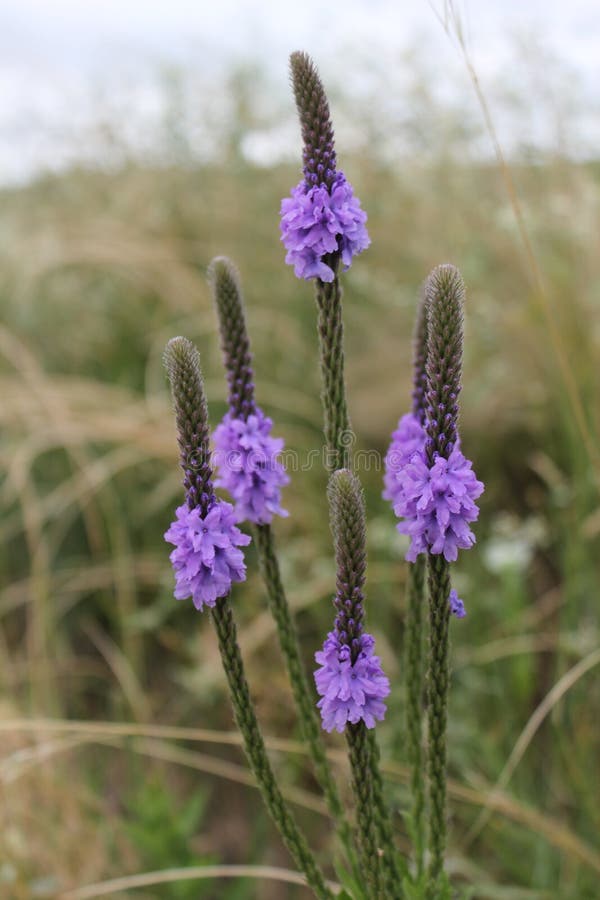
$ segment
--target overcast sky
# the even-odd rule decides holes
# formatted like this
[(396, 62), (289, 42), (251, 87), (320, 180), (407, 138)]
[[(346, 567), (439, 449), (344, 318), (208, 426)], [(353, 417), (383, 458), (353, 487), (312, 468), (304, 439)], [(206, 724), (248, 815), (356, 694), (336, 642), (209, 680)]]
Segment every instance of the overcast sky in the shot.
[[(0, 182), (18, 181), (42, 168), (59, 166), (70, 158), (62, 144), (71, 143), (78, 127), (94, 116), (93, 91), (114, 94), (136, 87), (128, 102), (151, 110), (156, 101), (153, 77), (158, 67), (168, 64), (219, 77), (234, 60), (257, 57), (281, 84), (287, 83), (287, 58), (291, 49), (304, 48), (313, 54), (325, 74), (329, 59), (345, 50), (344, 63), (351, 75), (354, 51), (364, 60), (392, 61), (402, 48), (418, 45), (430, 67), (439, 67), (440, 81), (457, 90), (464, 88), (459, 55), (435, 15), (444, 13), (444, 0), (332, 0), (329, 5), (317, 0), (81, 0), (0, 0)], [(574, 73), (583, 91), (596, 98), (600, 77), (600, 15), (598, 0), (464, 0), (456, 3), (481, 80), (497, 79), (510, 64), (515, 41), (542, 40)]]

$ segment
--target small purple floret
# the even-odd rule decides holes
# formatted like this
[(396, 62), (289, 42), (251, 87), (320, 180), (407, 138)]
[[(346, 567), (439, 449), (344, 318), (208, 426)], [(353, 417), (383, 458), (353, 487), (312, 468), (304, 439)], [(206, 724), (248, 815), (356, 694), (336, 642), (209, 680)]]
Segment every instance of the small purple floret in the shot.
[(386, 710), (384, 699), (390, 692), (389, 680), (383, 672), (379, 657), (374, 654), (374, 638), (365, 632), (359, 637), (360, 649), (356, 660), (352, 664), (350, 647), (341, 642), (336, 630), (328, 634), (321, 651), (314, 655), (321, 667), (314, 672), (317, 691), (321, 698), (318, 703), (321, 713), (323, 728), (330, 733), (333, 729), (342, 733), (347, 723), (355, 724), (362, 719), (368, 729), (375, 727), (376, 720), (383, 720)]
[(164, 535), (166, 541), (176, 545), (170, 556), (176, 578), (175, 599), (184, 599), (191, 597), (196, 608), (201, 611), (204, 605), (214, 607), (216, 599), (227, 595), (233, 582), (245, 581), (246, 573), (243, 554), (239, 547), (250, 544), (250, 537), (242, 533), (236, 526), (236, 517), (232, 505), (216, 499), (214, 504), (203, 518), (198, 507), (191, 509), (185, 503), (176, 509), (176, 519)]
[(415, 453), (424, 449), (426, 438), (424, 429), (415, 414), (409, 413), (402, 416), (398, 422), (397, 429), (392, 433), (390, 445), (385, 458), (384, 485), (383, 498), (390, 501), (394, 507), (399, 503), (402, 495), (402, 471)]
[(484, 486), (476, 477), (470, 461), (466, 459), (459, 447), (455, 445), (448, 459), (438, 455), (434, 459), (433, 466), (428, 467), (424, 452), (416, 452), (400, 474), (401, 489), (398, 493), (398, 501), (394, 508), (395, 514), (405, 520), (397, 525), (397, 530), (410, 536), (411, 544), (405, 558), (413, 563), (420, 553), (443, 554), (447, 561), (456, 561), (459, 549), (469, 549), (475, 542), (475, 537), (468, 524), (478, 519), (479, 510), (474, 501), (482, 494)]
[(294, 266), (296, 276), (304, 279), (317, 278), (325, 282), (332, 282), (335, 275), (333, 269), (322, 260), (327, 255), (339, 252), (345, 269), (351, 265), (352, 257), (368, 247), (370, 242), (365, 224), (367, 217), (342, 171), (337, 171), (330, 191), (325, 184), (310, 185), (304, 180), (291, 190), (291, 198), (285, 198), (281, 204), (281, 238), (287, 250), (286, 262)]
[(227, 413), (214, 432), (215, 453), (214, 458), (218, 475), (214, 483), (228, 491), (234, 500), (237, 521), (247, 520), (256, 524), (269, 524), (275, 515), (288, 516), (287, 511), (282, 508), (280, 500), (281, 488), (290, 482), (279, 457), (284, 445), (283, 439), (271, 437), (272, 421), (258, 408), (244, 420)]
[(450, 613), (458, 618), (464, 618), (466, 615), (466, 611), (463, 600), (459, 598), (456, 589), (451, 589), (449, 596)]

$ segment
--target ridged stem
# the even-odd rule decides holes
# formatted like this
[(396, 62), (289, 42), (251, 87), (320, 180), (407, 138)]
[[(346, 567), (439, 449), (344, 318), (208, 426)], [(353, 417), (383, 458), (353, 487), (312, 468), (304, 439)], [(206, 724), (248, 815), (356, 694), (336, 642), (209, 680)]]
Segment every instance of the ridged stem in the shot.
[[(357, 810), (362, 863), (373, 887), (386, 897), (383, 884), (384, 878), (389, 898), (401, 898), (400, 878), (391, 822), (384, 797), (383, 784), (379, 767), (379, 755), (374, 735), (370, 735), (364, 721), (355, 726), (349, 725), (346, 730), (349, 745)], [(326, 467), (331, 473), (343, 468), (351, 468), (351, 449), (353, 441), (345, 394), (342, 305), (342, 291), (337, 273), (339, 259), (334, 256), (327, 261), (336, 274), (332, 283), (316, 282), (316, 292), (322, 385), (322, 401), (324, 417), (324, 432), (327, 452)], [(368, 772), (368, 782), (360, 790), (357, 782), (359, 762), (363, 772)], [(375, 853), (368, 861), (364, 859), (365, 853)]]
[[(426, 412), (425, 425), (427, 436), (425, 451), (429, 468), (433, 465), (437, 454), (448, 459), (458, 439), (459, 396), (461, 388), (463, 337), (463, 312), (465, 291), (461, 275), (455, 267), (445, 264), (430, 272), (425, 288), (427, 316), (426, 386), (425, 399)], [(444, 556), (428, 553), (429, 618), (428, 725), (429, 831), (428, 839), (429, 857), (426, 894), (427, 900), (434, 900), (439, 896), (443, 874), (447, 830), (446, 813), (446, 740), (449, 679), (449, 621), (450, 567)]]
[(434, 900), (438, 895), (440, 878), (443, 872), (447, 830), (446, 815), (446, 750), (447, 704), (449, 681), (449, 620), (450, 566), (442, 555), (428, 554), (429, 624), (428, 711), (428, 764), (429, 786), (429, 831), (428, 838), (429, 860), (426, 900)]
[(424, 860), (425, 830), (424, 826), (425, 792), (423, 738), (424, 663), (425, 585), (425, 558), (421, 554), (415, 563), (409, 565), (408, 592), (405, 656), (407, 693), (406, 724), (408, 760), (411, 774), (410, 783), (412, 800), (411, 817), (411, 828), (414, 847), (417, 875), (422, 876)]
[(268, 758), (262, 735), (258, 724), (245, 675), (240, 649), (237, 640), (236, 628), (228, 598), (220, 598), (211, 612), (217, 635), (220, 653), (229, 688), (236, 723), (242, 735), (246, 754), (268, 810), (296, 864), (304, 874), (308, 884), (318, 899), (330, 900), (333, 896), (325, 881), (324, 876), (285, 801), (278, 786)]
[(392, 823), (388, 806), (385, 800), (383, 781), (379, 765), (380, 755), (375, 729), (367, 730), (367, 739), (369, 746), (369, 762), (373, 799), (375, 810), (375, 824), (379, 841), (383, 874), (387, 895), (394, 900), (402, 896), (401, 885), (402, 877), (407, 874), (406, 867), (395, 848)]
[(271, 611), (276, 624), (279, 641), (298, 713), (302, 735), (308, 745), (317, 778), (324, 792), (328, 807), (337, 824), (340, 837), (347, 850), (351, 853), (352, 837), (325, 749), (320, 721), (313, 690), (310, 685), (301, 658), (297, 633), (282, 583), (271, 525), (256, 525), (253, 530), (261, 572), (266, 588)]
[[(327, 456), (326, 466), (329, 472), (350, 467), (350, 452), (352, 441), (345, 394), (342, 307), (342, 291), (337, 273), (331, 283), (316, 281), (316, 299), (318, 314), (318, 329), (320, 349), (320, 361), (322, 380), (322, 399), (324, 414), (324, 432)], [(339, 260), (331, 259), (327, 262), (336, 271)]]
[(356, 818), (359, 849), (362, 868), (370, 888), (369, 900), (378, 900), (386, 898), (383, 880), (383, 867), (380, 856), (378, 828), (375, 820), (372, 769), (371, 747), (367, 728), (362, 720), (355, 724), (347, 724), (346, 729), (346, 736), (349, 752), (352, 785), (356, 806)]

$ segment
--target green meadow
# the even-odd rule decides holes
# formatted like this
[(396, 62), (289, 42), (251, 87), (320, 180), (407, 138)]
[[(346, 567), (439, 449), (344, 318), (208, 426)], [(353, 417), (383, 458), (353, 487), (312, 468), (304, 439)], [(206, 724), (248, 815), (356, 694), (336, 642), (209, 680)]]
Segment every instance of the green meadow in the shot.
[[(195, 341), (201, 353), (213, 425), (223, 416), (226, 397), (215, 318), (204, 274), (215, 254), (231, 256), (241, 271), (253, 346), (258, 400), (275, 422), (293, 461), (284, 500), (290, 516), (275, 526), (282, 567), (308, 666), (330, 623), (334, 573), (325, 494), (313, 286), (295, 279), (278, 238), (278, 205), (299, 176), (294, 165), (254, 166), (245, 159), (235, 133), (217, 162), (176, 161), (160, 166), (130, 162), (108, 169), (77, 168), (2, 191), (0, 207), (0, 785), (0, 893), (11, 900), (71, 896), (83, 885), (156, 870), (212, 865), (212, 878), (116, 889), (118, 897), (244, 900), (308, 897), (305, 888), (277, 881), (227, 877), (235, 864), (293, 868), (261, 804), (239, 747), (212, 629), (189, 602), (176, 601), (164, 533), (182, 496), (175, 435), (161, 355), (167, 339), (180, 333)], [(465, 135), (449, 135), (437, 151), (396, 162), (338, 143), (345, 170), (368, 213), (372, 244), (344, 277), (347, 389), (369, 518), (367, 618), (392, 684), (388, 715), (378, 732), (400, 846), (406, 846), (407, 772), (405, 755), (402, 639), (405, 613), (406, 545), (382, 496), (381, 460), (398, 417), (409, 408), (412, 323), (420, 284), (434, 264), (453, 262), (467, 285), (465, 365), (461, 426), (463, 444), (485, 486), (474, 552), (460, 556), (455, 579), (469, 616), (452, 624), (452, 681), (449, 729), (449, 870), (454, 883), (490, 900), (594, 900), (600, 876), (599, 725), (600, 427), (600, 163), (575, 161), (557, 152), (505, 166), (462, 153)], [(322, 863), (331, 875), (332, 833), (297, 734), (289, 692), (252, 547), (248, 550), (248, 581), (232, 594), (251, 685), (277, 771)], [(328, 738), (343, 792), (350, 793), (341, 737)]]

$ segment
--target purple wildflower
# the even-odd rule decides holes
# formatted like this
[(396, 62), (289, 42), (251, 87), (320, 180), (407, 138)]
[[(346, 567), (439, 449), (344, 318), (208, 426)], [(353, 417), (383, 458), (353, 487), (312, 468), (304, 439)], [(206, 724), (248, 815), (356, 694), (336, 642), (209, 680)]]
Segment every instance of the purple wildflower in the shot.
[(284, 199), (281, 204), (281, 238), (287, 250), (286, 263), (293, 265), (296, 276), (303, 279), (318, 278), (324, 282), (333, 282), (335, 275), (334, 269), (323, 258), (333, 254), (340, 254), (345, 269), (351, 265), (352, 257), (368, 247), (370, 241), (365, 225), (367, 217), (342, 171), (337, 171), (330, 189), (324, 182), (312, 185), (303, 179), (291, 192), (291, 198)]
[(264, 415), (261, 409), (257, 408), (245, 419), (236, 417), (229, 411), (214, 431), (215, 454), (218, 476), (215, 480), (215, 485), (226, 489), (234, 500), (237, 521), (247, 520), (259, 525), (271, 523), (274, 515), (287, 516), (287, 511), (282, 508), (280, 501), (281, 488), (290, 481), (278, 457), (283, 448), (283, 439), (271, 437), (272, 420)]
[(402, 472), (415, 453), (423, 450), (425, 444), (426, 436), (423, 426), (413, 413), (408, 413), (401, 417), (396, 430), (392, 433), (391, 440), (385, 459), (384, 485), (383, 498), (390, 501), (394, 507), (400, 502), (402, 494)]
[(176, 519), (164, 535), (166, 541), (176, 546), (169, 556), (176, 576), (175, 598), (180, 599), (191, 597), (196, 608), (201, 611), (204, 605), (214, 607), (216, 599), (227, 595), (233, 582), (244, 582), (246, 573), (243, 554), (239, 547), (250, 543), (250, 537), (242, 533), (236, 526), (236, 519), (233, 507), (224, 501), (215, 500), (214, 504), (203, 518), (198, 507), (191, 508), (185, 503), (176, 509)]
[(483, 493), (484, 486), (476, 477), (470, 461), (466, 459), (458, 446), (454, 446), (448, 459), (436, 454), (431, 469), (427, 463), (425, 452), (415, 454), (402, 471), (399, 498), (394, 510), (397, 515), (406, 519), (397, 525), (398, 532), (411, 536), (411, 544), (405, 558), (413, 563), (419, 553), (443, 554), (447, 561), (456, 561), (459, 548), (468, 550), (475, 542), (475, 537), (468, 525), (477, 519), (479, 511), (474, 501)]
[(384, 719), (386, 706), (383, 701), (390, 691), (389, 681), (383, 672), (379, 658), (374, 653), (374, 638), (363, 631), (364, 613), (364, 589), (366, 568), (364, 495), (358, 478), (349, 469), (336, 470), (330, 478), (328, 493), (337, 567), (336, 584), (337, 590), (334, 600), (336, 612), (334, 628), (327, 636), (322, 649), (314, 655), (320, 666), (315, 672), (316, 688), (321, 698), (318, 703), (324, 729), (342, 732), (347, 723), (355, 724), (363, 720), (367, 728), (374, 728), (376, 720)]
[(328, 732), (335, 730), (342, 733), (348, 722), (355, 724), (362, 719), (368, 729), (375, 727), (376, 720), (383, 720), (387, 706), (383, 701), (390, 691), (389, 681), (383, 672), (379, 658), (374, 653), (374, 637), (364, 632), (359, 638), (359, 653), (352, 663), (350, 646), (341, 642), (338, 631), (332, 631), (328, 635), (321, 650), (314, 655), (321, 667), (314, 672), (317, 691), (321, 698), (317, 704), (321, 711), (323, 727)]
[(459, 598), (456, 589), (451, 589), (449, 596), (450, 613), (458, 618), (464, 618), (466, 615), (466, 611), (463, 600)]

